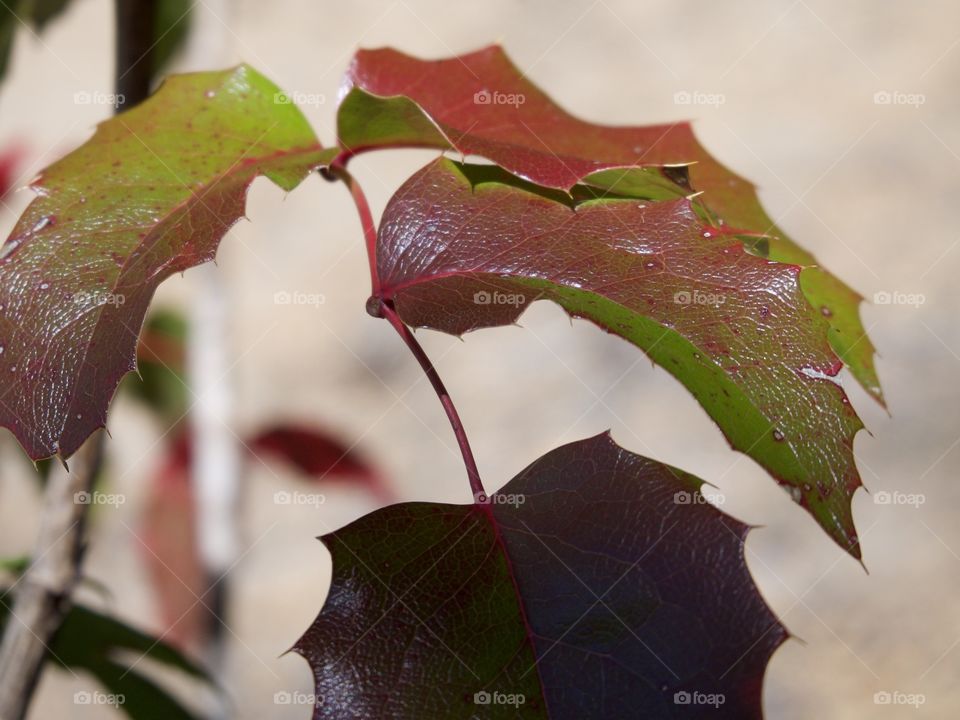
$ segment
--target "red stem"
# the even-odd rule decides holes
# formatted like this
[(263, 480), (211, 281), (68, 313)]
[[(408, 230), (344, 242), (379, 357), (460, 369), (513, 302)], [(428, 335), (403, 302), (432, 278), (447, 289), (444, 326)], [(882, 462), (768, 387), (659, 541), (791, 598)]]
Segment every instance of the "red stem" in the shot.
[(379, 307), (381, 313), (390, 323), (404, 341), (420, 364), (439, 398), (447, 415), (461, 451), (466, 469), (471, 490), (475, 501), (482, 502), (487, 498), (473, 454), (466, 433), (454, 404), (440, 377), (429, 358), (410, 330), (398, 316), (390, 301), (381, 301)]
[(346, 159), (341, 152), (331, 163), (327, 170), (328, 175), (341, 180), (345, 183), (350, 191), (360, 219), (364, 235), (368, 259), (372, 290), (374, 296), (380, 296), (380, 285), (376, 262), (377, 233), (368, 202), (359, 184), (347, 170), (344, 165)]
[(485, 502), (487, 497), (465, 430), (451, 398), (434, 366), (410, 330), (398, 316), (390, 300), (384, 300), (376, 265), (377, 233), (367, 200), (360, 186), (344, 166), (351, 154), (345, 150), (333, 160), (323, 176), (342, 180), (349, 188), (358, 212), (363, 228), (371, 276), (372, 296), (368, 302), (368, 312), (373, 316), (386, 318), (401, 337), (421, 366), (434, 389), (446, 413), (461, 451), (471, 490), (476, 502)]

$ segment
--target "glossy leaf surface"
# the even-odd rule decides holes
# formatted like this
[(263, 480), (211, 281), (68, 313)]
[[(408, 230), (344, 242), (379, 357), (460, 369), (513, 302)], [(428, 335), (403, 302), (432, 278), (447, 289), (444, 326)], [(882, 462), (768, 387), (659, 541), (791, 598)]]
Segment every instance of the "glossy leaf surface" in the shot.
[(294, 648), (310, 662), (316, 679), (315, 718), (371, 717), (490, 718), (760, 718), (763, 669), (787, 634), (757, 593), (744, 562), (742, 544), (749, 528), (704, 503), (697, 478), (620, 449), (606, 434), (559, 448), (537, 461), (485, 502), (467, 506), (417, 503), (384, 508), (322, 538), (333, 556), (333, 584), (322, 613)]
[(864, 388), (882, 403), (882, 395), (874, 364), (875, 351), (858, 316), (863, 297), (816, 264), (815, 258), (785, 235), (761, 207), (754, 186), (722, 165), (699, 144), (688, 122), (634, 127), (614, 127), (585, 122), (567, 113), (518, 69), (498, 45), (456, 57), (427, 62), (391, 49), (364, 50), (357, 53), (346, 76), (338, 119), (339, 140), (351, 153), (384, 147), (417, 146), (448, 148), (485, 157), (511, 172), (540, 185), (566, 190), (581, 182), (590, 182), (590, 174), (613, 167), (688, 165), (692, 189), (705, 192), (704, 201), (727, 225), (770, 236), (764, 250), (771, 259), (806, 266), (800, 283), (807, 298), (830, 321), (832, 346)]
[[(715, 227), (703, 221), (689, 200), (586, 199), (573, 206), (497, 170), (439, 159), (419, 172), (396, 193), (383, 214), (378, 247), (378, 270), (383, 293), (407, 323), (457, 334), (478, 328), (510, 324), (536, 299), (549, 299), (633, 343), (684, 384), (718, 424), (733, 447), (751, 456), (789, 490), (840, 545), (859, 558), (849, 500), (860, 483), (851, 447), (861, 425), (836, 377), (842, 365), (829, 346), (826, 320), (806, 302), (798, 282), (800, 267), (770, 261), (745, 252), (742, 239), (727, 226)], [(650, 195), (662, 196), (665, 188), (658, 182)]]
[(69, 456), (93, 430), (104, 425), (107, 405), (123, 374), (133, 369), (137, 337), (154, 290), (164, 278), (213, 258), (222, 235), (243, 215), (247, 187), (256, 176), (265, 175), (286, 191), (294, 188), (310, 171), (323, 164), (334, 151), (323, 150), (297, 107), (277, 100), (279, 89), (247, 65), (230, 70), (172, 77), (146, 102), (101, 124), (90, 141), (45, 170), (32, 186), (38, 197), (29, 205), (0, 251), (0, 377), (6, 378), (0, 404), (0, 424), (11, 429), (33, 459), (54, 454)]

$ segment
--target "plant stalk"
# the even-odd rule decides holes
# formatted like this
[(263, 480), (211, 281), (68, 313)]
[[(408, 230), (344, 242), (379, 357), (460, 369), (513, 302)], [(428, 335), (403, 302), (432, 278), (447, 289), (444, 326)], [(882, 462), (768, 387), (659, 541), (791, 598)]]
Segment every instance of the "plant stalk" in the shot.
[(434, 389), (448, 418), (462, 455), (474, 501), (484, 503), (487, 497), (473, 453), (464, 427), (451, 397), (433, 364), (411, 331), (398, 316), (391, 301), (383, 299), (377, 265), (377, 231), (367, 199), (360, 185), (346, 169), (345, 165), (353, 153), (346, 151), (336, 157), (322, 174), (326, 179), (343, 181), (350, 191), (362, 225), (370, 272), (372, 294), (367, 307), (368, 313), (375, 317), (384, 317), (401, 337), (421, 366)]
[(427, 355), (411, 331), (398, 316), (390, 301), (380, 301), (380, 310), (382, 314), (394, 328), (409, 348), (421, 366), (434, 389), (447, 415), (461, 451), (466, 469), (469, 483), (475, 501), (482, 503), (488, 500), (466, 433), (455, 406), (438, 373)]

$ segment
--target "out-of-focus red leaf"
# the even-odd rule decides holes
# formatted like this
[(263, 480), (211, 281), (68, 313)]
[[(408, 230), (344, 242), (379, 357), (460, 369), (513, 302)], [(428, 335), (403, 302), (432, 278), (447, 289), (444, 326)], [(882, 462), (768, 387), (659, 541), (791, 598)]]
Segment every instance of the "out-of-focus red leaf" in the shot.
[(205, 576), (197, 550), (194, 499), (190, 483), (188, 434), (180, 432), (169, 447), (167, 456), (151, 479), (148, 499), (140, 530), (144, 549), (143, 556), (151, 581), (162, 625), (160, 631), (167, 642), (186, 651), (196, 651), (202, 648), (207, 626), (207, 609), (196, 600), (204, 592)]
[(360, 482), (381, 501), (390, 501), (392, 497), (382, 478), (361, 453), (352, 447), (348, 447), (331, 434), (320, 428), (298, 425), (278, 425), (260, 433), (246, 444), (257, 458), (267, 459), (271, 456), (281, 459), (315, 481), (334, 480), (347, 480)]
[[(200, 559), (197, 541), (195, 500), (190, 481), (191, 451), (189, 433), (184, 430), (176, 432), (163, 461), (151, 480), (148, 499), (140, 533), (144, 548), (143, 556), (156, 597), (165, 640), (186, 651), (199, 651), (210, 631), (209, 612), (199, 600), (207, 590), (209, 579)], [(324, 430), (304, 425), (279, 424), (248, 439), (245, 444), (255, 456), (265, 463), (279, 458), (303, 473), (304, 478), (318, 484), (332, 481), (355, 482), (365, 488), (381, 503), (391, 502), (393, 497), (382, 477), (360, 453), (348, 447)]]
[(12, 190), (25, 155), (25, 150), (21, 145), (15, 144), (7, 147), (0, 152), (0, 199), (2, 199)]

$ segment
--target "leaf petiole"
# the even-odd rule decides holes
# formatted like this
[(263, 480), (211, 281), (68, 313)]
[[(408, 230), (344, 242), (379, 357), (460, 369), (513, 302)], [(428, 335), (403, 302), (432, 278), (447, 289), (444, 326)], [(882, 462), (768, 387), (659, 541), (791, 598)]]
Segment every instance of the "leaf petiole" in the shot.
[(373, 297), (373, 301), (379, 300), (378, 310), (381, 316), (388, 320), (406, 344), (420, 364), (437, 394), (450, 422), (462, 454), (474, 500), (483, 503), (487, 498), (466, 433), (454, 404), (440, 377), (429, 358), (410, 330), (398, 316), (390, 301)]

